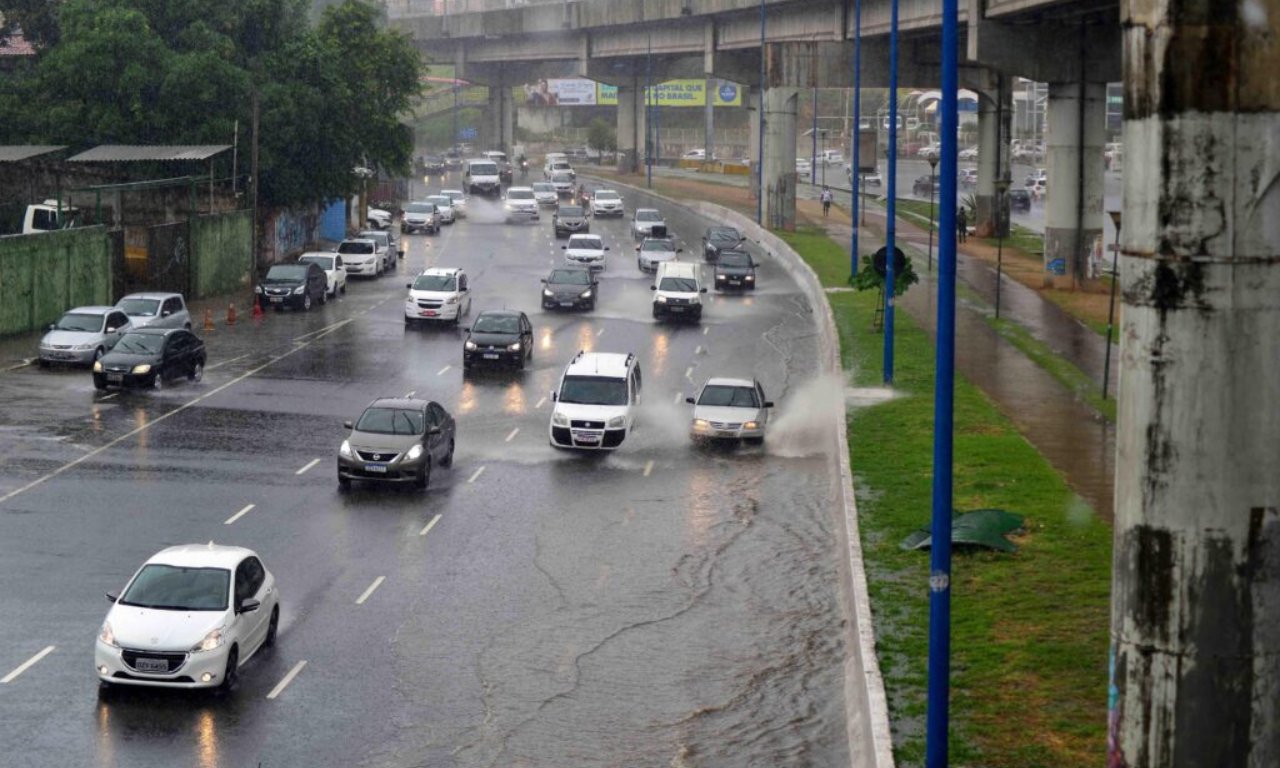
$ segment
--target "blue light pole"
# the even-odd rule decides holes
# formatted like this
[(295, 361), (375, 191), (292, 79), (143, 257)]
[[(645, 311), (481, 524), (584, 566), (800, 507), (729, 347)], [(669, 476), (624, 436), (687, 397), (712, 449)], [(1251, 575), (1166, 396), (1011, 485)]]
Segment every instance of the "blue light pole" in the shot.
[(896, 209), (896, 175), (898, 115), (897, 98), (898, 41), (899, 5), (898, 0), (891, 0), (891, 8), (889, 80), (889, 110), (888, 175), (888, 200), (886, 230), (886, 258), (883, 359), (883, 382), (890, 385), (893, 381), (894, 351), (894, 313)]
[(652, 132), (652, 57), (651, 34), (647, 38), (646, 78), (645, 101), (645, 148), (646, 160), (647, 188), (652, 188), (652, 156), (653, 152), (650, 141)]
[(760, 1), (760, 60), (758, 114), (758, 151), (756, 160), (757, 182), (757, 224), (764, 227), (763, 208), (764, 188), (763, 167), (765, 124), (765, 87), (766, 65), (765, 57), (766, 43), (766, 15), (765, 0)]
[(930, 573), (930, 611), (926, 745), (926, 764), (928, 768), (946, 768), (948, 760), (950, 645), (950, 591), (953, 488), (952, 484), (955, 321), (957, 174), (958, 0), (942, 0), (942, 45), (940, 117), (942, 163), (939, 229), (934, 439)]
[(860, 102), (861, 98), (860, 85), (861, 33), (861, 0), (855, 0), (854, 90), (854, 126), (851, 165), (851, 192), (853, 204), (852, 209), (850, 261), (850, 283), (857, 276), (858, 268), (859, 209), (862, 203), (859, 196), (861, 178), (860, 167)]

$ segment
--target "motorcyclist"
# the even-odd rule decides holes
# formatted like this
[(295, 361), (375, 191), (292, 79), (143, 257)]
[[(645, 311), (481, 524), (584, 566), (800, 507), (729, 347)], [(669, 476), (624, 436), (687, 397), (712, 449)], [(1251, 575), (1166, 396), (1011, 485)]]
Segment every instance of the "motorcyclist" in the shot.
[(518, 158), (518, 163), (520, 167), (521, 175), (522, 180), (528, 176), (528, 162), (526, 157), (522, 152)]
[(589, 202), (589, 196), (586, 189), (585, 184), (579, 183), (577, 191), (577, 197), (579, 204), (586, 208)]

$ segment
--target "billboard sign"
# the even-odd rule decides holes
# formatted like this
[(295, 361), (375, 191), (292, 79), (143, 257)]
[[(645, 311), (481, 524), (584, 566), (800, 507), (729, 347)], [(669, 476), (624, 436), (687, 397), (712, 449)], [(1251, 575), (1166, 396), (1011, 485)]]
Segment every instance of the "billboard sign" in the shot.
[(541, 79), (533, 83), (528, 83), (521, 87), (519, 96), (528, 106), (588, 106), (597, 104), (597, 84), (592, 80), (580, 78), (566, 78), (564, 79)]
[[(668, 81), (655, 85), (653, 89), (657, 99), (656, 105), (664, 107), (705, 107), (707, 95), (706, 90), (706, 81), (701, 79), (680, 79)], [(713, 86), (713, 107), (743, 106), (742, 87), (732, 83), (720, 81), (718, 86)], [(597, 104), (606, 105), (617, 105), (617, 87), (600, 84)], [(645, 99), (647, 104), (650, 90), (646, 88)]]

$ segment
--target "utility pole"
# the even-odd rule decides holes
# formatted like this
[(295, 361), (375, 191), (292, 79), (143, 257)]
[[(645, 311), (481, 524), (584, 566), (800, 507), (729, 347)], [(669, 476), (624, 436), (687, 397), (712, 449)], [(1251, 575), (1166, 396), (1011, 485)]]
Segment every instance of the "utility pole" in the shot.
[(1126, 100), (1123, 132), (1128, 166), (1143, 169), (1145, 183), (1126, 185), (1119, 257), (1121, 316), (1107, 765), (1146, 768), (1193, 766), (1273, 767), (1280, 764), (1280, 381), (1280, 239), (1275, 235), (1280, 207), (1273, 171), (1280, 99), (1274, 80), (1280, 69), (1280, 16), (1275, 2), (1228, 4), (1217, 12), (1194, 0), (1171, 0), (1153, 4), (1126, 0), (1120, 4)]
[(253, 278), (255, 282), (260, 274), (258, 225), (259, 219), (259, 177), (260, 173), (259, 162), (259, 93), (256, 85), (251, 91), (252, 128), (253, 142), (251, 148), (251, 190), (252, 204), (251, 245), (253, 261)]

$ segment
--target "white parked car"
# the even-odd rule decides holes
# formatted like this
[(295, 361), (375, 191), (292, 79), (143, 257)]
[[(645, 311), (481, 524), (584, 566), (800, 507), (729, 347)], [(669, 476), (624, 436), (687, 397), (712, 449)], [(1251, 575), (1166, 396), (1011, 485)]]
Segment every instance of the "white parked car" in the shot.
[(634, 211), (632, 226), (633, 237), (637, 239), (652, 235), (654, 227), (662, 227), (665, 233), (666, 224), (662, 215), (657, 209), (647, 208), (641, 208)]
[(401, 233), (412, 233), (416, 231), (423, 231), (429, 234), (438, 233), (440, 229), (440, 220), (436, 204), (425, 200), (409, 202), (405, 209), (400, 225)]
[(440, 194), (449, 198), (455, 219), (466, 218), (466, 196), (462, 190), (441, 190)]
[(979, 153), (977, 146), (972, 146), (962, 150), (958, 154), (958, 159), (964, 161), (977, 161)]
[(175, 293), (144, 292), (127, 295), (117, 302), (116, 307), (124, 312), (128, 317), (133, 329), (145, 327), (160, 328), (180, 328), (191, 329), (191, 322), (189, 313), (182, 295)]
[(383, 229), (387, 229), (391, 226), (394, 217), (392, 213), (386, 210), (373, 207), (367, 208), (367, 226)]
[(504, 218), (506, 222), (521, 221), (536, 221), (540, 220), (539, 204), (531, 187), (514, 187), (509, 187), (503, 199), (504, 206)]
[(556, 389), (551, 394), (553, 405), (549, 428), (549, 440), (552, 447), (594, 450), (611, 450), (621, 445), (633, 427), (640, 402), (641, 372), (634, 354), (608, 353), (587, 353), (581, 350), (566, 367)]
[(706, 160), (706, 153), (705, 149), (691, 149), (682, 154), (682, 159), (691, 160)]
[(795, 166), (797, 174), (804, 176), (811, 175), (813, 168), (811, 161), (805, 158), (797, 158), (796, 161)]
[(308, 252), (301, 255), (298, 260), (301, 263), (313, 263), (320, 267), (326, 274), (328, 294), (333, 297), (340, 293), (345, 294), (347, 281), (347, 274), (340, 254), (328, 252)]
[(462, 269), (433, 267), (425, 270), (406, 286), (409, 290), (404, 306), (404, 319), (406, 327), (422, 322), (441, 321), (457, 325), (462, 316), (471, 312), (471, 293), (467, 274)]
[(87, 306), (73, 309), (65, 313), (55, 324), (51, 325), (39, 344), (38, 358), (41, 367), (53, 363), (91, 364), (113, 348), (124, 333), (133, 328), (125, 312), (117, 307), (101, 306)]
[(616, 190), (608, 189), (599, 189), (593, 194), (590, 204), (590, 210), (593, 216), (624, 216), (625, 210), (622, 198)]
[(275, 580), (254, 551), (239, 547), (210, 544), (173, 546), (154, 555), (135, 573), (119, 596), (107, 594), (113, 605), (99, 631), (95, 646), (95, 668), (103, 690), (118, 685), (182, 688), (217, 688), (228, 693), (236, 684), (239, 668), (262, 648), (275, 644), (279, 620), (279, 598)]
[(540, 206), (554, 206), (558, 205), (559, 196), (555, 186), (549, 182), (535, 182), (531, 186), (535, 199)]
[(732, 378), (712, 378), (706, 382), (696, 397), (686, 398), (686, 402), (694, 405), (691, 426), (691, 436), (695, 439), (735, 440), (742, 439), (758, 443), (764, 441), (770, 410), (775, 405), (766, 399), (764, 391), (758, 381)]
[(356, 233), (355, 238), (372, 240), (375, 244), (375, 250), (381, 260), (381, 267), (383, 271), (390, 271), (396, 266), (398, 256), (397, 245), (389, 231), (373, 230), (367, 230)]
[(337, 253), (342, 257), (345, 273), (353, 276), (376, 277), (381, 276), (383, 260), (377, 252), (377, 245), (373, 240), (363, 238), (345, 240), (338, 245)]
[(441, 194), (427, 197), (426, 200), (436, 205), (437, 214), (441, 224), (450, 225), (455, 222), (455, 214), (452, 200), (448, 195)]
[(606, 261), (605, 252), (609, 250), (599, 235), (587, 234), (572, 234), (569, 238), (568, 244), (562, 247), (566, 252), (566, 259), (571, 263), (587, 266), (593, 271), (604, 270)]

